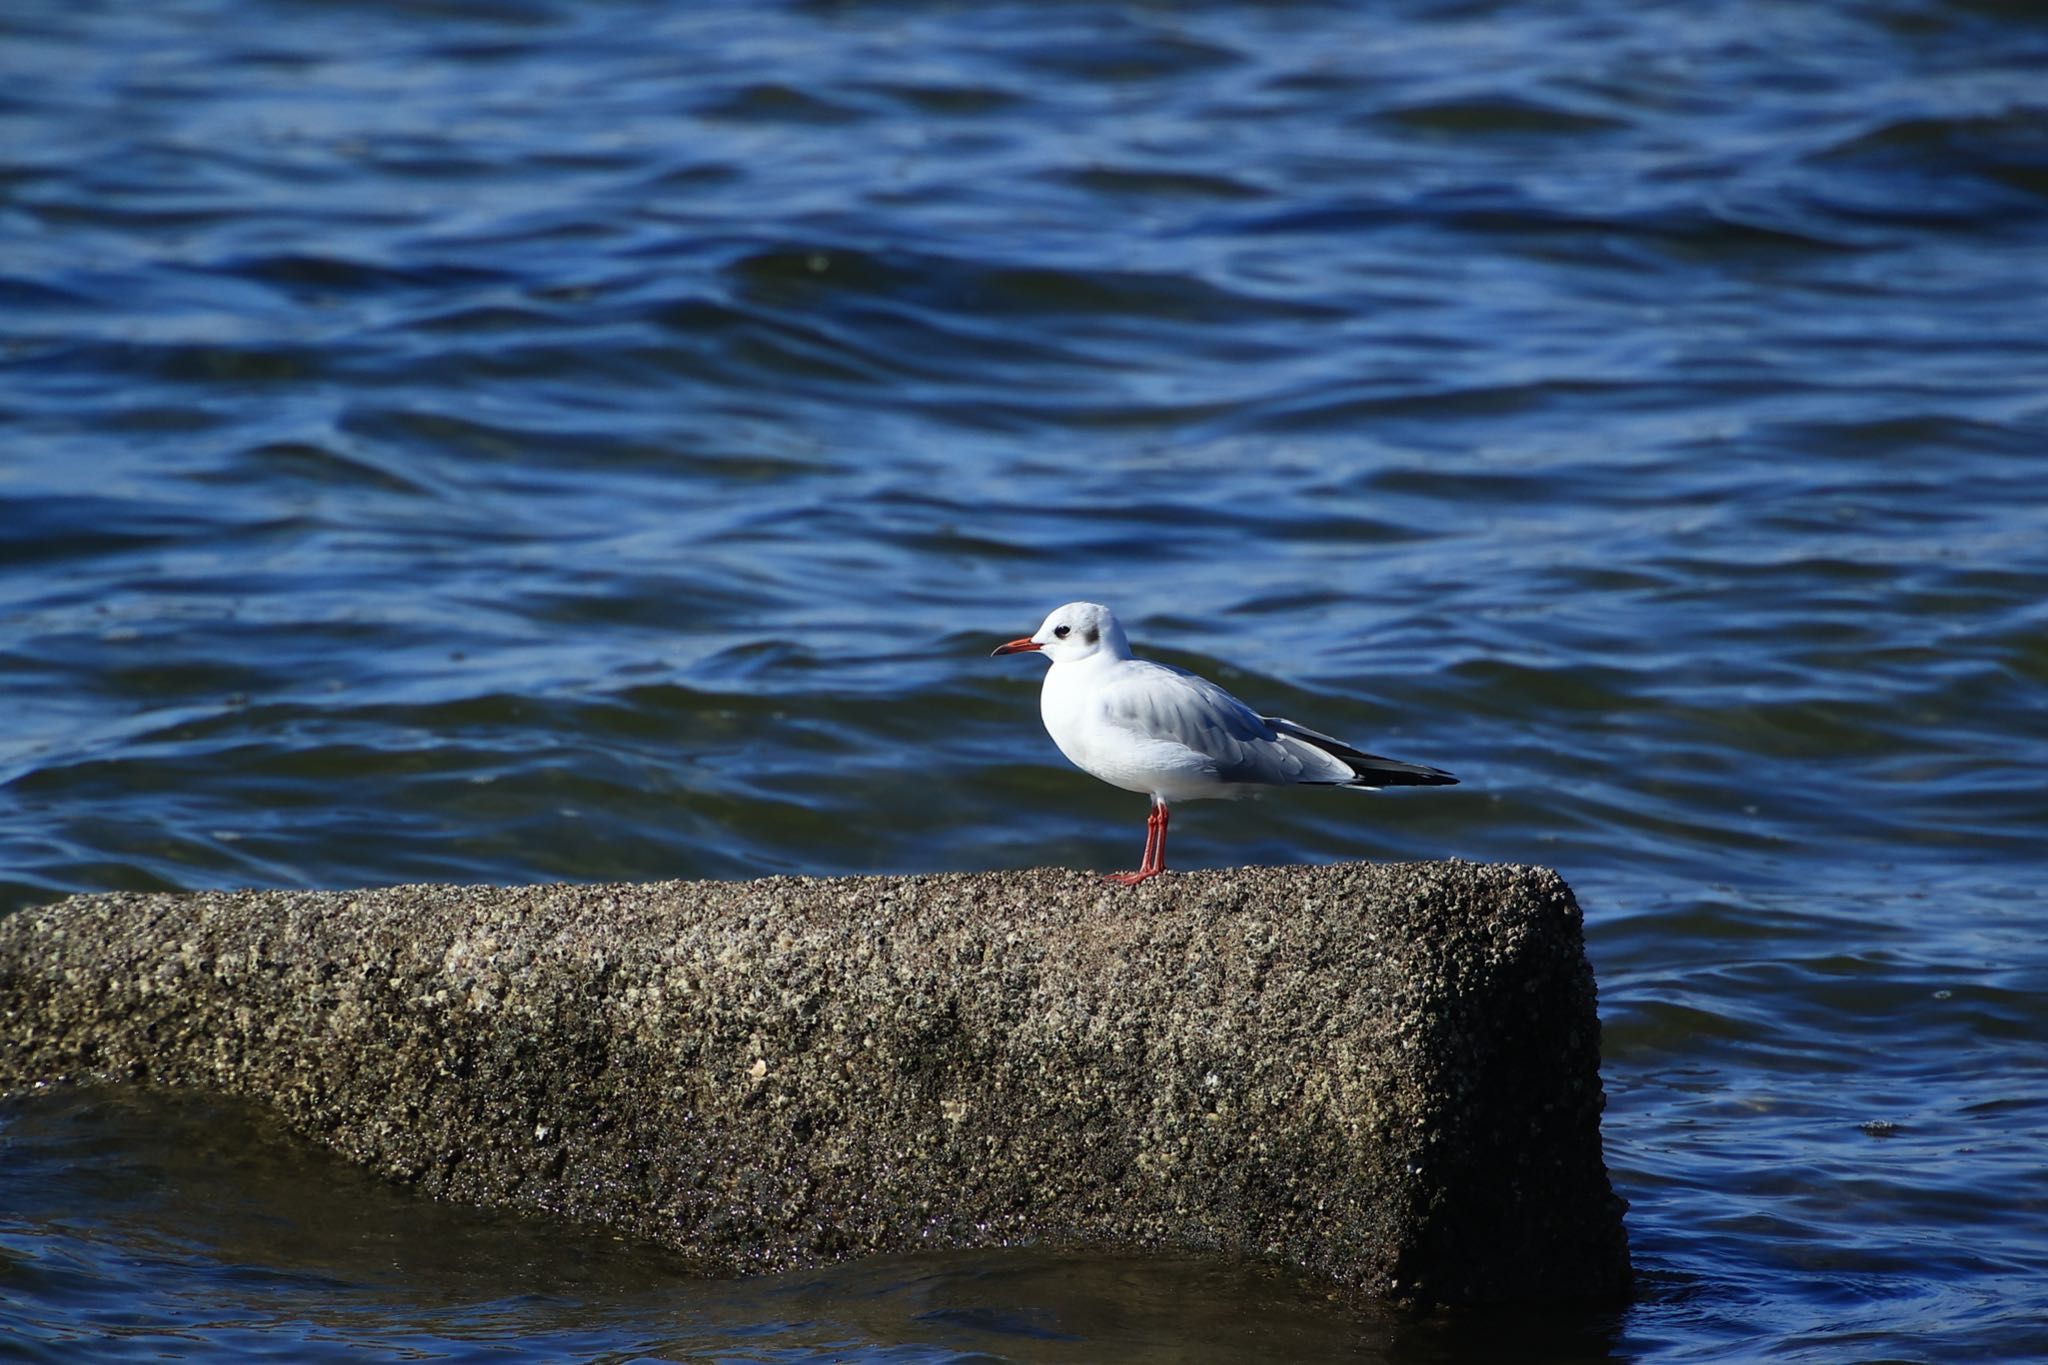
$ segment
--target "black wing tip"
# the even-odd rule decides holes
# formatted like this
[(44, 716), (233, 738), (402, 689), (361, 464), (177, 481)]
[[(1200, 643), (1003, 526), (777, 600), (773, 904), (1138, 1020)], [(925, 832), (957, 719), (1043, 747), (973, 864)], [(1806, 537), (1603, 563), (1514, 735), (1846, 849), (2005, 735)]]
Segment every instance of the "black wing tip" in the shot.
[(1425, 764), (1413, 763), (1366, 753), (1345, 746), (1345, 750), (1334, 755), (1352, 769), (1359, 783), (1381, 786), (1425, 786), (1456, 785), (1460, 780), (1450, 773)]
[(1448, 772), (1427, 765), (1410, 763), (1365, 752), (1331, 736), (1307, 728), (1284, 718), (1261, 716), (1260, 720), (1281, 733), (1306, 743), (1336, 758), (1352, 770), (1354, 777), (1351, 782), (1331, 784), (1362, 787), (1459, 785), (1459, 779)]
[(1460, 779), (1450, 773), (1418, 766), (1418, 771), (1388, 770), (1372, 770), (1358, 771), (1354, 781), (1355, 785), (1379, 787), (1398, 786), (1433, 786), (1460, 785)]

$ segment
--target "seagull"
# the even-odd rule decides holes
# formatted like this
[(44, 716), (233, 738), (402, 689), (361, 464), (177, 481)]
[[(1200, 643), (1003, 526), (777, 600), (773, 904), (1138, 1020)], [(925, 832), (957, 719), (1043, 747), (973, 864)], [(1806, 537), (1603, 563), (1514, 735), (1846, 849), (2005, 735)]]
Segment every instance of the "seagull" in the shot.
[(1151, 802), (1143, 860), (1136, 872), (1112, 874), (1111, 879), (1132, 886), (1165, 872), (1165, 842), (1171, 801), (1241, 796), (1258, 787), (1304, 785), (1373, 790), (1388, 786), (1456, 784), (1457, 778), (1437, 768), (1378, 757), (1287, 719), (1263, 716), (1217, 685), (1185, 670), (1134, 656), (1124, 631), (1109, 607), (1075, 601), (1055, 609), (1033, 635), (996, 646), (991, 656), (1038, 651), (1051, 661), (1041, 693), (1041, 715), (1052, 740), (1071, 763), (1111, 785), (1148, 795)]

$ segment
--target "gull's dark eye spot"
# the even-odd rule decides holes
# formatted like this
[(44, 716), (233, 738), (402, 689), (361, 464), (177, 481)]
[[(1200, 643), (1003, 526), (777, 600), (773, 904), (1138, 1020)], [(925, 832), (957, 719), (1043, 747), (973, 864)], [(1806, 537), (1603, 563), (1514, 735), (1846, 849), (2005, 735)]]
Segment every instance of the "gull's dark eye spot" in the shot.
[(1071, 631), (1071, 626), (1063, 624), (1055, 628), (1054, 633), (1056, 637), (1063, 639), (1069, 635)]

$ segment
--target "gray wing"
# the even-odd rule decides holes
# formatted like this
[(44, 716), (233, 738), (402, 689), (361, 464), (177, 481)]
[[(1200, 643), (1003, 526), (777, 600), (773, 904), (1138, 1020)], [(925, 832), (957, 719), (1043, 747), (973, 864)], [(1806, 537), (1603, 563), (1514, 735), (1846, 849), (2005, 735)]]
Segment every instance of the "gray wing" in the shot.
[(1150, 661), (1134, 660), (1121, 677), (1104, 689), (1100, 701), (1107, 721), (1151, 740), (1181, 745), (1220, 781), (1227, 783), (1286, 785), (1302, 783), (1345, 784), (1356, 779), (1353, 770), (1339, 758), (1280, 729), (1214, 683), (1186, 671)]

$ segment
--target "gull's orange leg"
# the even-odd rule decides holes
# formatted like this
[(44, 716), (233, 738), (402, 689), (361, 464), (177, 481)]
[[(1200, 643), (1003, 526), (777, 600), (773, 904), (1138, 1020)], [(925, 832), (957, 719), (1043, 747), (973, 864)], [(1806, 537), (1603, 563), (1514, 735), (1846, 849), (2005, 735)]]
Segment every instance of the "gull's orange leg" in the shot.
[(1166, 804), (1155, 797), (1147, 821), (1147, 838), (1140, 868), (1132, 873), (1111, 874), (1109, 879), (1125, 885), (1135, 885), (1165, 870), (1164, 846), (1168, 817)]

